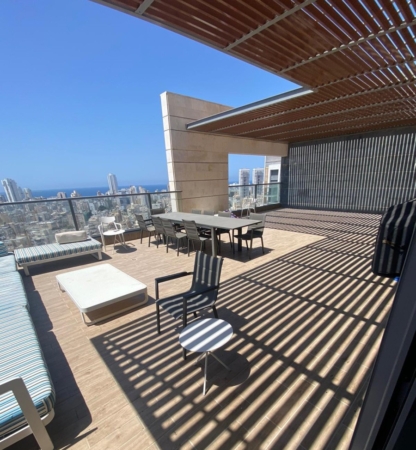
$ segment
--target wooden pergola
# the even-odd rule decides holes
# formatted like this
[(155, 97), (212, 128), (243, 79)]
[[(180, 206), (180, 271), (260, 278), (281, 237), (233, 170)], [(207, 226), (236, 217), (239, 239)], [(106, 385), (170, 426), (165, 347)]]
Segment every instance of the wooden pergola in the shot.
[(290, 80), (300, 85), (301, 89), (239, 108), (189, 124), (187, 129), (290, 143), (334, 136), (416, 125), (416, 68), (415, 64), (416, 46), (416, 8), (414, 0), (344, 0), (331, 3), (325, 0), (189, 0), (94, 0), (182, 34)]

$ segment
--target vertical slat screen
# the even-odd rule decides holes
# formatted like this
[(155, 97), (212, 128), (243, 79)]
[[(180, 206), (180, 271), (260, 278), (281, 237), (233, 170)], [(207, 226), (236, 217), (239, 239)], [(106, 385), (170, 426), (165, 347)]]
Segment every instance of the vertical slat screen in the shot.
[(282, 158), (282, 186), (281, 203), (286, 206), (356, 211), (381, 212), (391, 205), (405, 201), (416, 197), (416, 177), (415, 173), (416, 153), (416, 130), (413, 128), (342, 137), (338, 138), (290, 145), (288, 158)]

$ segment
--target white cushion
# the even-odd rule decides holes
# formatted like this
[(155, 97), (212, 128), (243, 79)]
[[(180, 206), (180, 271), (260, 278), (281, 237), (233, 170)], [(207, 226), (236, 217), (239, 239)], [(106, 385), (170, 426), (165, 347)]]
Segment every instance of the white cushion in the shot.
[(69, 232), (64, 232), (55, 234), (56, 242), (60, 244), (64, 244), (77, 242), (84, 241), (88, 239), (88, 236), (86, 231), (71, 231)]

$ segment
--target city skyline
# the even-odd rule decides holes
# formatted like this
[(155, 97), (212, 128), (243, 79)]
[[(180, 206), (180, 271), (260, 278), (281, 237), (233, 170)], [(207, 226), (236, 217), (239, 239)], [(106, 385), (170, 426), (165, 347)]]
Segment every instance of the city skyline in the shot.
[[(116, 184), (125, 188), (132, 186), (149, 185), (168, 185), (168, 181), (162, 182), (144, 183), (130, 180), (130, 182), (122, 178), (120, 184), (118, 181), (118, 177), (112, 173), (108, 173), (106, 176), (102, 176), (99, 182), (93, 184), (87, 180), (84, 185), (76, 185), (72, 183), (66, 186), (53, 186), (51, 187), (35, 185), (35, 186), (23, 183), (18, 179), (17, 186), (23, 185), (22, 192), (23, 199), (27, 198), (23, 192), (26, 188), (30, 191), (55, 190), (57, 195), (60, 191), (71, 190), (82, 188), (102, 188), (107, 185), (109, 187), (109, 176), (111, 175), (115, 176)], [(238, 172), (241, 167), (248, 166), (248, 170), (251, 171), (261, 166), (265, 168), (265, 163), (266, 157), (262, 156), (246, 155), (229, 155), (229, 183), (233, 183), (238, 182), (239, 178)], [(2, 183), (0, 183), (0, 195), (7, 195), (7, 194)], [(14, 178), (3, 178), (0, 173), (0, 180), (11, 179), (16, 182)], [(247, 163), (245, 164), (238, 165), (240, 161)], [(230, 173), (233, 169), (234, 174)]]

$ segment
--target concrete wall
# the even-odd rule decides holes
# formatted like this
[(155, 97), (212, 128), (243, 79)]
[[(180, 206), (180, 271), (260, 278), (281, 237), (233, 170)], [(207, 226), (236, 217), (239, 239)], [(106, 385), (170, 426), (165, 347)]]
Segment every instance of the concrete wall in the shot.
[(286, 156), (288, 149), (287, 144), (235, 137), (196, 132), (186, 130), (186, 124), (230, 109), (230, 107), (181, 95), (165, 92), (161, 96), (164, 132), (169, 183), (170, 190), (182, 190), (181, 199), (172, 199), (173, 210), (180, 210), (189, 213), (191, 209), (222, 210), (228, 209), (228, 154), (272, 155), (277, 156)]
[(288, 158), (282, 158), (281, 201), (283, 205), (292, 207), (376, 212), (380, 212), (392, 205), (414, 198), (416, 194), (416, 128), (408, 128), (356, 135), (290, 145)]

